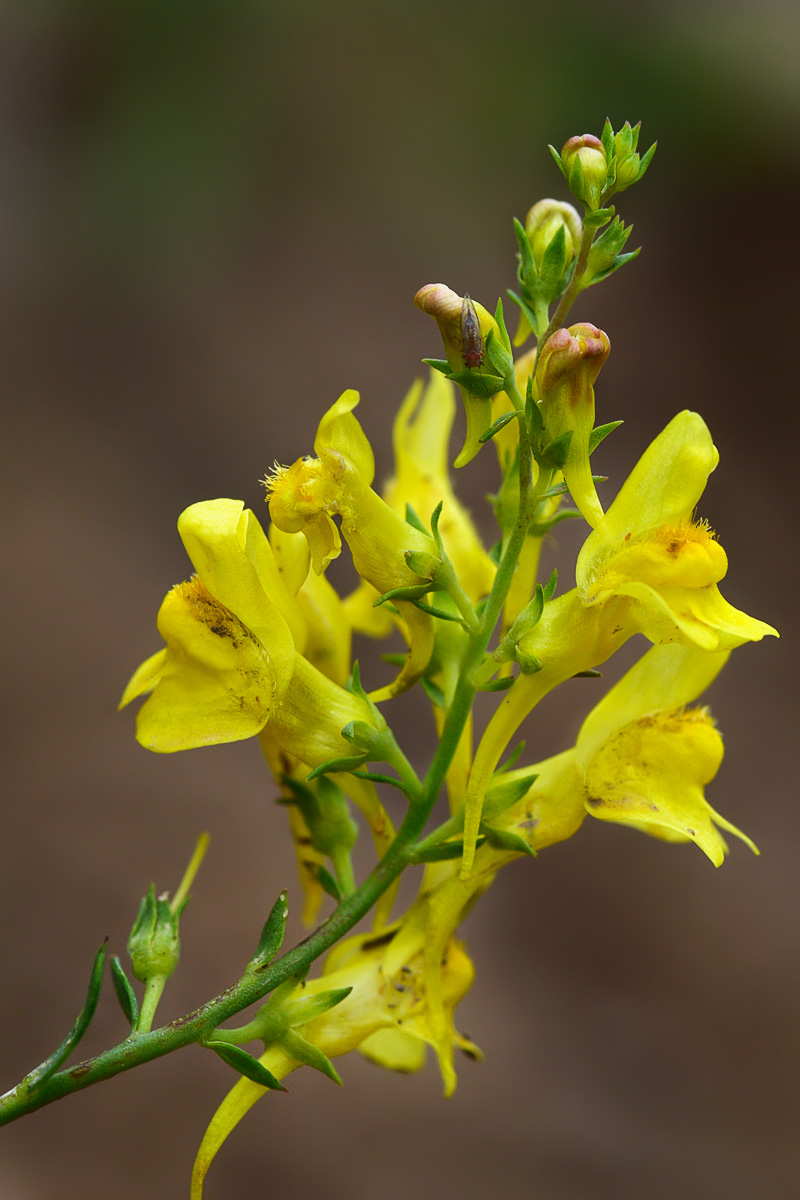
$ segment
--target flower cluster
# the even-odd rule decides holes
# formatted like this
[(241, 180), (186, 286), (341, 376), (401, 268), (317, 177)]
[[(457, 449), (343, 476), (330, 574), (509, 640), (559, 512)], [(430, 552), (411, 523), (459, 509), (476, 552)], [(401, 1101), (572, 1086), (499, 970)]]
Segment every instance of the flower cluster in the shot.
[[(728, 604), (718, 589), (728, 569), (726, 553), (696, 509), (718, 456), (708, 429), (697, 413), (681, 411), (651, 443), (604, 511), (590, 457), (614, 424), (596, 425), (595, 384), (611, 349), (608, 335), (589, 322), (567, 325), (564, 316), (577, 294), (634, 256), (621, 253), (627, 233), (604, 203), (640, 179), (652, 156), (636, 154), (638, 128), (570, 139), (557, 159), (584, 217), (567, 203), (540, 200), (516, 231), (520, 250), (517, 345), (533, 333), (538, 347), (515, 358), (503, 316), (439, 283), (420, 288), (415, 303), (438, 324), (446, 357), (430, 360), (431, 376), (412, 385), (394, 425), (395, 475), (377, 491), (373, 450), (355, 414), (360, 396), (348, 390), (323, 415), (309, 456), (276, 468), (265, 481), (271, 523), (267, 532), (242, 502), (226, 499), (193, 504), (177, 523), (195, 574), (167, 594), (156, 620), (165, 645), (137, 669), (121, 703), (148, 695), (137, 717), (137, 738), (147, 749), (169, 752), (258, 736), (290, 819), (309, 923), (315, 922), (326, 892), (336, 900), (344, 932), (374, 904), (374, 930), (334, 945), (317, 980), (293, 979), (245, 1030), (219, 1032), (222, 1042), (261, 1038), (262, 1064), (236, 1086), (211, 1124), (196, 1165), (195, 1196), (211, 1159), (227, 1133), (266, 1088), (303, 1062), (319, 1067), (354, 1048), (390, 1069), (416, 1070), (433, 1047), (448, 1094), (455, 1088), (454, 1049), (478, 1052), (454, 1027), (454, 1008), (470, 986), (473, 966), (455, 934), (465, 914), (505, 863), (572, 837), (587, 816), (624, 825), (669, 842), (694, 842), (717, 867), (727, 851), (721, 829), (754, 844), (708, 805), (703, 792), (722, 760), (722, 739), (707, 709), (695, 704), (736, 647), (776, 631)], [(526, 768), (502, 760), (508, 745), (534, 707), (562, 682), (597, 668), (637, 633), (653, 644), (584, 719), (576, 744)], [(501, 477), (493, 499), (499, 540), (489, 549), (454, 492), (448, 468), (455, 384), (466, 408), (466, 440), (454, 466), (465, 467), (493, 440)], [(440, 737), (436, 756), (421, 779), (390, 723), (392, 697), (415, 686), (424, 694)], [(541, 542), (559, 520), (583, 519), (588, 527), (570, 591), (537, 579)], [(363, 680), (352, 656), (353, 635), (387, 639), (399, 633), (406, 644), (391, 678)], [(377, 865), (369, 880), (356, 881), (349, 854), (358, 832), (349, 804), (361, 812), (375, 841)], [(405, 865), (426, 864), (419, 894), (406, 912), (392, 921), (393, 885)], [(345, 544), (361, 583), (341, 598), (325, 576)], [(494, 713), (476, 739), (471, 709), (478, 690), (498, 694)], [(405, 800), (396, 835), (377, 787), (391, 784)], [(426, 824), (443, 787), (450, 803), (448, 819), (430, 831)]]

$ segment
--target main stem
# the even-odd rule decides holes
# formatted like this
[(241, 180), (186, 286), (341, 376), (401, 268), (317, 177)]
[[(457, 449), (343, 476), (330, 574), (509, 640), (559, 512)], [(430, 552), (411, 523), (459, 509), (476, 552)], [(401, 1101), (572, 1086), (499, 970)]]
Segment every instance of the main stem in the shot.
[[(438, 746), (416, 799), (412, 800), (394, 842), (366, 880), (340, 903), (328, 919), (311, 935), (262, 971), (246, 973), (236, 984), (192, 1012), (150, 1032), (135, 1034), (110, 1050), (58, 1072), (32, 1088), (27, 1078), (0, 1098), (0, 1126), (63, 1097), (208, 1037), (215, 1028), (261, 999), (293, 975), (306, 970), (362, 919), (406, 866), (413, 862), (416, 844), (424, 830), (457, 747), (477, 689), (471, 676), (481, 661), (501, 613), (530, 521), (532, 503), (532, 454), (524, 420), (520, 422), (520, 491), (518, 516), (496, 574), (494, 583), (477, 628), (472, 633), (461, 665), (459, 678)], [(513, 376), (504, 385), (517, 410), (524, 406)]]

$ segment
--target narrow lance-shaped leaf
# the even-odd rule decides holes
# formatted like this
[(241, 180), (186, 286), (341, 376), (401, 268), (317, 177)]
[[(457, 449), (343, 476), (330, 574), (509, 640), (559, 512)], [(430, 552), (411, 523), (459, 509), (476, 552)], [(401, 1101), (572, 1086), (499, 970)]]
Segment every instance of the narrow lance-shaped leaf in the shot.
[(30, 1089), (40, 1084), (50, 1077), (67, 1058), (80, 1041), (88, 1028), (97, 1006), (102, 982), (102, 977), (108, 942), (107, 937), (94, 958), (85, 1003), (69, 1032), (57, 1049), (41, 1064), (28, 1074), (26, 1081)]
[(135, 1031), (138, 1023), (139, 1009), (137, 997), (121, 963), (119, 957), (115, 955), (110, 959), (110, 969), (114, 990), (124, 1014), (131, 1025), (131, 1032)]
[(242, 1048), (231, 1043), (209, 1039), (201, 1044), (214, 1051), (219, 1057), (240, 1074), (255, 1083), (266, 1088), (286, 1092), (286, 1088), (272, 1073), (247, 1051)]
[(281, 948), (284, 938), (288, 914), (287, 897), (287, 891), (283, 890), (275, 902), (263, 927), (259, 941), (255, 952), (248, 964), (248, 969), (257, 971), (265, 968)]

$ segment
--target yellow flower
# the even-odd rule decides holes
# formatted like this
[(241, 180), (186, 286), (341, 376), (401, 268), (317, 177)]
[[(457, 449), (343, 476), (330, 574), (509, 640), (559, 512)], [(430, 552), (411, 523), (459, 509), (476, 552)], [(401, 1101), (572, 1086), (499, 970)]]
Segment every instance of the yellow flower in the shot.
[(674, 642), (708, 651), (725, 650), (776, 632), (772, 627), (733, 608), (723, 599), (715, 583), (727, 572), (727, 557), (705, 525), (691, 521), (695, 506), (719, 457), (703, 420), (689, 411), (679, 414), (648, 447), (603, 518), (589, 536), (578, 557), (576, 569), (577, 588), (545, 606), (541, 620), (518, 641), (521, 656), (540, 659), (544, 667), (536, 673), (520, 675), (497, 708), (478, 747), (470, 775), (466, 797), (464, 873), (470, 870), (484, 795), (494, 768), (521, 722), (544, 695), (570, 676), (600, 665), (634, 633), (641, 632), (656, 644)]
[[(435, 559), (438, 553), (435, 541), (406, 522), (387, 505), (370, 486), (374, 475), (374, 460), (369, 443), (352, 411), (360, 400), (357, 392), (346, 391), (321, 420), (314, 445), (317, 459), (300, 459), (291, 468), (279, 468), (267, 482), (271, 519), (284, 532), (303, 532), (308, 540), (314, 568), (320, 574), (342, 546), (332, 513), (340, 515), (342, 532), (349, 545), (357, 573), (380, 594), (399, 587), (415, 586), (427, 582), (408, 567), (405, 555), (412, 550)], [(373, 700), (385, 699), (411, 686), (425, 669), (433, 649), (433, 623), (429, 616), (404, 599), (394, 601), (405, 623), (410, 647), (406, 665), (393, 683), (373, 694)]]
[[(278, 574), (266, 537), (252, 514), (239, 501), (219, 500), (192, 505), (179, 519), (178, 530), (197, 572), (190, 582), (173, 587), (162, 604), (156, 624), (167, 645), (141, 665), (127, 685), (119, 707), (146, 693), (152, 693), (137, 715), (137, 739), (148, 749), (165, 752), (243, 739), (259, 733), (289, 687), (295, 665), (295, 645), (288, 619), (293, 607)], [(293, 619), (299, 638), (305, 634), (299, 612)]]
[(604, 697), (583, 724), (576, 743), (576, 760), (584, 782), (587, 812), (599, 819), (625, 824), (668, 841), (694, 841), (718, 867), (728, 848), (718, 828), (730, 831), (758, 853), (751, 840), (723, 818), (706, 802), (702, 788), (715, 776), (723, 756), (722, 740), (706, 708), (686, 708), (712, 681), (728, 659), (729, 652), (706, 652), (674, 644), (654, 646)]
[(733, 608), (722, 597), (716, 585), (727, 572), (727, 556), (706, 524), (693, 519), (694, 509), (719, 458), (708, 430), (700, 415), (686, 411), (677, 415), (645, 451), (606, 514), (586, 540), (577, 560), (576, 580), (583, 605), (590, 607), (606, 604), (611, 597), (629, 597), (635, 625), (653, 642), (679, 642), (707, 650), (731, 649), (747, 641), (757, 640), (776, 631), (770, 626)]
[[(137, 717), (137, 739), (148, 749), (167, 752), (239, 740), (256, 735), (271, 721), (271, 734), (286, 753), (313, 767), (335, 757), (352, 754), (352, 748), (339, 731), (352, 720), (375, 723), (367, 702), (321, 674), (300, 652), (308, 632), (299, 608), (284, 585), (268, 541), (256, 518), (239, 501), (218, 500), (195, 504), (180, 517), (178, 529), (198, 574), (190, 581), (172, 589), (161, 606), (157, 625), (167, 645), (140, 666), (125, 689), (120, 707), (150, 691)], [(277, 605), (291, 618), (299, 641), (297, 650), (287, 621)]]
[[(304, 1001), (339, 988), (351, 988), (351, 994), (321, 1015), (301, 1026), (303, 1038), (331, 1059), (360, 1048), (373, 1061), (397, 1070), (416, 1070), (423, 1064), (415, 1048), (435, 1043), (430, 1023), (422, 947), (415, 944), (395, 967), (387, 969), (385, 959), (396, 938), (387, 932), (379, 936), (359, 935), (340, 943), (331, 953), (319, 978), (301, 984), (297, 994)], [(195, 1160), (190, 1200), (201, 1200), (204, 1179), (215, 1156), (236, 1125), (268, 1089), (242, 1077), (225, 1098), (210, 1122)], [(452, 1042), (474, 1056), (479, 1053), (472, 1043), (455, 1032), (452, 1011), (472, 985), (474, 969), (461, 943), (451, 938), (444, 952), (441, 967), (442, 992)], [(279, 1080), (302, 1064), (277, 1043), (267, 1048), (260, 1061)]]

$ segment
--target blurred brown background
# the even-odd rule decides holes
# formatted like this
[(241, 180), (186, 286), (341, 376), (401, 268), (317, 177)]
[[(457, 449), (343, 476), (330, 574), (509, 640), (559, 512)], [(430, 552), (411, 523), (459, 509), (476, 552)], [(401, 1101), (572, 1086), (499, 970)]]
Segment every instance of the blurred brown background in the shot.
[[(481, 1067), (462, 1061), (457, 1095), (445, 1103), (434, 1067), (417, 1077), (388, 1076), (355, 1057), (342, 1063), (343, 1091), (309, 1071), (251, 1112), (213, 1168), (207, 1198), (503, 1197), (548, 1200), (746, 1200), (800, 1195), (798, 820), (796, 791), (797, 217), (800, 174), (800, 20), (794, 3), (577, 4), (234, 0), (29, 0), (4, 5), (0, 21), (0, 300), (2, 319), (5, 658), (2, 877), (2, 1087), (10, 1086), (59, 1042), (80, 1004), (91, 957), (106, 933), (119, 953), (146, 885), (175, 887), (198, 831), (209, 829), (213, 844), (184, 924), (184, 961), (161, 1009), (165, 1018), (186, 1011), (237, 978), (276, 892), (290, 882), (296, 935), (300, 903), (280, 812), (254, 743), (166, 757), (148, 755), (114, 705), (131, 670), (159, 645), (154, 618), (164, 591), (188, 573), (174, 521), (188, 503), (217, 496), (241, 497), (264, 515), (259, 476), (309, 450), (317, 418), (346, 385), (359, 387), (382, 478), (390, 471), (389, 422), (423, 355), (439, 353), (433, 327), (410, 303), (419, 285), (440, 279), (489, 303), (515, 281), (511, 219), (543, 195), (566, 196), (545, 144), (630, 117), (660, 148), (646, 181), (619, 200), (642, 258), (581, 301), (574, 314), (608, 330), (614, 350), (597, 389), (600, 419), (625, 418), (603, 463), (616, 482), (677, 409), (694, 406), (707, 418), (723, 457), (702, 505), (732, 560), (725, 597), (783, 630), (783, 640), (739, 649), (711, 697), (728, 749), (709, 799), (758, 842), (759, 860), (738, 843), (718, 873), (698, 852), (590, 821), (573, 841), (507, 870), (464, 928), (479, 974), (459, 1021), (488, 1053)], [(82, 1196), (166, 1200), (187, 1195), (190, 1164), (204, 1126), (234, 1076), (212, 1055), (191, 1049), (43, 1110), (2, 1132), (0, 1194), (6, 1200)], [(536, 757), (568, 746), (601, 686), (584, 683), (543, 707), (529, 744)], [(461, 490), (489, 528), (482, 497), (496, 482), (489, 453), (461, 473)], [(92, 1053), (124, 1035), (122, 1016), (108, 995), (83, 1046)], [(414, 732), (414, 705), (394, 702), (422, 764), (431, 744), (428, 724)]]

